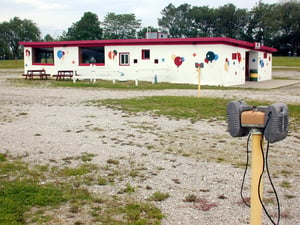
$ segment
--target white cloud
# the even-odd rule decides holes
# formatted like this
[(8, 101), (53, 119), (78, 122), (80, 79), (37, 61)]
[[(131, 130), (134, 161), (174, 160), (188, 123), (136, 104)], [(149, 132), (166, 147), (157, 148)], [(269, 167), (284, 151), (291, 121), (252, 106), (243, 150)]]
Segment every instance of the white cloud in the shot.
[(21, 4), (26, 6), (26, 5), (32, 8), (32, 10), (41, 10), (43, 11), (57, 9), (62, 9), (67, 8), (69, 7), (65, 4), (60, 2), (52, 1), (33, 0), (32, 0), (14, 0), (12, 1), (18, 4)]

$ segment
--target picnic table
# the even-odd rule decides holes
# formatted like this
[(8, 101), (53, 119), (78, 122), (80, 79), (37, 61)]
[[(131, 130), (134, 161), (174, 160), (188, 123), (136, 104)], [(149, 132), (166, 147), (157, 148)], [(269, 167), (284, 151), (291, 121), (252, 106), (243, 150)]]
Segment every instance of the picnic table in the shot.
[[(57, 74), (53, 75), (53, 77), (56, 77), (56, 80), (60, 80), (66, 78), (67, 78), (71, 79), (74, 75), (74, 71), (72, 70), (59, 70)], [(76, 70), (75, 73), (76, 75)]]
[(36, 75), (36, 77), (40, 77), (41, 81), (43, 79), (48, 79), (48, 76), (52, 76), (49, 74), (47, 74), (45, 70), (27, 70), (27, 73), (21, 75), (26, 77), (24, 78), (27, 79), (33, 79)]

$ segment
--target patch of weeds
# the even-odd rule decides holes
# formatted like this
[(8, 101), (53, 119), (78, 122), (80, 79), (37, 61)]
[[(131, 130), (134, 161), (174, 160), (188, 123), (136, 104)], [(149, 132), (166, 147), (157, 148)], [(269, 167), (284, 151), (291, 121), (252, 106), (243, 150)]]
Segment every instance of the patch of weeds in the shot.
[(29, 114), (25, 112), (21, 112), (17, 115), (20, 116), (25, 116)]
[(81, 176), (89, 173), (97, 169), (97, 166), (92, 164), (84, 164), (78, 167), (73, 168), (67, 167), (61, 169), (57, 174), (63, 177), (76, 176)]
[(281, 173), (283, 176), (288, 176), (292, 174), (292, 172), (287, 170), (282, 170)]
[(287, 194), (284, 196), (289, 199), (292, 199), (297, 197), (295, 195)]
[(291, 183), (287, 181), (284, 181), (279, 185), (283, 188), (291, 188), (292, 187)]
[(217, 163), (221, 163), (225, 161), (225, 159), (221, 157), (219, 157), (216, 159)]
[(153, 224), (159, 225), (164, 216), (158, 208), (153, 205), (148, 203), (138, 202), (132, 200), (128, 200), (124, 201), (124, 199), (120, 199), (115, 197), (116, 198), (105, 199), (105, 205), (101, 204), (101, 208), (97, 207), (93, 207), (93, 211), (91, 213), (94, 222), (97, 222), (101, 224), (128, 225), (140, 225)]
[(75, 157), (71, 156), (67, 157), (61, 159), (66, 163), (71, 164), (71, 161), (75, 160)]
[(132, 177), (136, 177), (139, 176), (139, 171), (135, 170), (132, 170), (127, 174)]
[(107, 179), (103, 178), (105, 177), (99, 176), (97, 179), (97, 184), (103, 186), (108, 184), (108, 183)]
[(76, 202), (77, 203), (72, 203), (70, 207), (69, 212), (76, 214), (79, 213), (80, 209), (80, 205)]
[[(97, 172), (99, 168), (92, 164), (84, 164), (75, 168), (64, 168), (44, 166), (32, 166), (20, 160), (11, 160), (7, 161), (5, 156), (5, 160), (0, 162), (0, 224), (25, 224), (29, 223), (40, 224), (58, 224), (57, 211), (64, 217), (72, 217), (76, 214), (90, 212), (90, 216), (83, 224), (94, 224), (99, 222), (101, 224), (113, 224), (117, 225), (126, 224), (161, 224), (161, 219), (164, 217), (160, 210), (150, 203), (145, 203), (134, 200), (134, 196), (113, 196), (106, 194), (100, 197), (93, 197), (87, 189), (79, 188), (81, 185), (75, 185), (92, 179), (90, 174)], [(128, 183), (123, 192), (130, 193), (136, 190)], [(45, 177), (47, 184), (40, 184), (37, 177)], [(76, 220), (73, 224), (82, 224), (82, 220)], [(99, 177), (99, 183), (103, 184), (106, 182)], [(71, 179), (66, 179), (66, 176), (71, 176)], [(65, 209), (69, 204), (69, 208)]]
[(83, 160), (81, 161), (86, 162), (92, 161), (95, 156), (98, 156), (95, 154), (90, 153), (84, 152), (80, 154), (82, 155), (76, 158)]
[(0, 153), (0, 162), (3, 162), (7, 160), (7, 155), (5, 154)]
[(135, 188), (128, 183), (127, 183), (125, 188), (123, 189), (122, 189), (121, 193), (130, 193), (128, 194), (133, 193), (135, 192)]
[(195, 202), (197, 198), (198, 197), (194, 194), (190, 194), (186, 196), (183, 201), (186, 202)]
[(163, 201), (170, 197), (171, 196), (167, 193), (163, 193), (159, 191), (157, 191), (153, 193), (148, 199), (150, 201)]
[(113, 159), (108, 159), (107, 162), (108, 164), (112, 164), (117, 165), (120, 163), (119, 160)]
[(93, 130), (91, 131), (100, 132), (106, 131), (102, 128), (95, 127), (91, 129)]
[(23, 214), (31, 208), (37, 206), (41, 207), (51, 205), (57, 205), (66, 200), (63, 194), (63, 190), (53, 185), (47, 185), (42, 186), (30, 181), (2, 181), (0, 191), (1, 192), (0, 199), (0, 224), (22, 224), (21, 221), (23, 221)]
[[(124, 208), (124, 210), (128, 222), (135, 222), (131, 224), (158, 224), (156, 223), (149, 223), (148, 220), (151, 219), (159, 220), (163, 218), (164, 217), (160, 211), (160, 210), (156, 208), (151, 205), (144, 203), (145, 204), (133, 203), (129, 203), (131, 204), (127, 204)], [(146, 218), (143, 218), (143, 215), (146, 215)]]
[(264, 197), (263, 202), (267, 204), (271, 204), (274, 205), (275, 203), (275, 199), (273, 198), (265, 198)]

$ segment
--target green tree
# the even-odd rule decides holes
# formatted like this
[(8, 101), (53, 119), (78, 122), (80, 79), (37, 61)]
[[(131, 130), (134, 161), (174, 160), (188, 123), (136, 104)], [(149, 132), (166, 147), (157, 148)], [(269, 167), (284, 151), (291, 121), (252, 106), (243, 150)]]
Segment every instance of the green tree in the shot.
[(47, 34), (43, 39), (43, 41), (50, 42), (55, 41), (55, 39), (49, 34)]
[(216, 22), (214, 32), (215, 36), (222, 36), (239, 39), (244, 36), (245, 31), (246, 33), (247, 17), (247, 10), (245, 9), (237, 9), (236, 6), (230, 3), (220, 7), (216, 10)]
[(102, 39), (102, 30), (100, 27), (100, 22), (97, 15), (91, 12), (85, 12), (84, 14), (78, 22), (73, 23), (73, 24), (70, 28), (69, 27), (67, 32), (63, 32), (62, 36), (59, 38), (62, 40), (95, 40)]
[(197, 34), (197, 36), (204, 37), (210, 37), (214, 36), (213, 32), (215, 27), (216, 14), (216, 10), (207, 6), (200, 7), (196, 6), (193, 6), (190, 12), (190, 18), (192, 18), (192, 25), (195, 29)]
[(191, 10), (191, 5), (187, 4), (183, 4), (177, 7), (176, 7), (171, 3), (161, 11), (162, 16), (163, 17), (158, 19), (158, 23), (161, 28), (168, 31), (170, 37), (178, 38), (179, 37), (193, 37), (197, 35), (197, 31), (192, 25), (193, 18), (190, 16)]
[(105, 16), (103, 24), (104, 28), (104, 38), (107, 39), (125, 39), (136, 38), (137, 31), (140, 27), (141, 25), (141, 21), (137, 19), (136, 18), (134, 14), (121, 14), (109, 13)]
[(248, 28), (248, 36), (252, 38), (248, 41), (264, 42), (265, 45), (272, 45), (272, 40), (275, 36), (278, 31), (277, 25), (278, 21), (278, 19), (276, 19), (275, 8), (275, 4), (266, 4), (261, 1), (259, 1), (259, 3), (251, 10), (250, 15), (250, 20)]
[(278, 21), (278, 29), (280, 33), (280, 42), (282, 46), (283, 46), (294, 55), (296, 55), (300, 50), (300, 2), (295, 0), (293, 1), (285, 2), (277, 5), (276, 8), (276, 21)]
[[(22, 53), (19, 44), (19, 42), (24, 41), (36, 41), (40, 40), (40, 31), (36, 24), (34, 23), (30, 20), (26, 19), (22, 20), (18, 17), (14, 17), (14, 18), (9, 20), (9, 22), (4, 22), (0, 24), (0, 41), (4, 47), (3, 46), (4, 51), (9, 51), (14, 58), (19, 58)], [(1, 53), (4, 54), (6, 53)]]

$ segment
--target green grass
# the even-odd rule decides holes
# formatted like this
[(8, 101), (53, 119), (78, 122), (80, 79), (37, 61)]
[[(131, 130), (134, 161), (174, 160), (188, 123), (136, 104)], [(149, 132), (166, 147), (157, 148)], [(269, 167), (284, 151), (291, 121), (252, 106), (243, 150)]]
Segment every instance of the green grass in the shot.
[(178, 119), (190, 119), (194, 121), (201, 119), (206, 119), (214, 117), (224, 119), (225, 115), (225, 107), (229, 100), (218, 98), (208, 98), (202, 97), (202, 98), (179, 96), (153, 96), (151, 97), (136, 98), (126, 99), (110, 99), (98, 101), (94, 101), (93, 104), (102, 104), (114, 108), (126, 111), (133, 112), (152, 111), (154, 114), (168, 116)]
[[(203, 119), (213, 119), (226, 120), (226, 106), (230, 101), (229, 99), (217, 98), (200, 97), (200, 98), (195, 97), (181, 96), (152, 96), (150, 97), (137, 98), (125, 99), (114, 99), (98, 100), (90, 102), (95, 105), (105, 105), (109, 107), (124, 111), (137, 113), (138, 112), (144, 112), (149, 111), (156, 115), (162, 115), (173, 118), (178, 119), (188, 119), (194, 122)], [(294, 125), (300, 124), (300, 105), (289, 104), (289, 115), (293, 120)], [(270, 105), (270, 102), (255, 101), (247, 101), (247, 104), (255, 106)]]
[(24, 68), (24, 60), (0, 60), (0, 69), (9, 69), (20, 68)]
[(96, 84), (89, 81), (78, 81), (74, 84), (73, 81), (64, 80), (66, 81), (54, 82), (52, 82), (51, 86), (58, 87), (65, 87), (86, 88), (105, 88), (109, 89), (138, 90), (149, 90), (156, 89), (154, 90), (171, 89), (197, 89), (197, 85), (185, 84), (178, 84), (161, 82), (159, 83), (153, 84), (150, 82), (140, 81), (138, 86), (135, 85), (135, 81), (129, 80), (131, 81), (122, 82), (118, 81), (115, 83), (111, 82), (113, 81), (105, 80), (97, 80)]
[[(143, 203), (135, 200), (132, 196), (128, 197), (134, 190), (128, 183), (125, 196), (118, 197), (109, 195), (104, 195), (100, 198), (89, 193), (85, 187), (91, 183), (91, 185), (110, 185), (95, 175), (101, 169), (92, 164), (82, 163), (84, 164), (73, 168), (65, 167), (61, 168), (55, 167), (50, 167), (46, 165), (31, 166), (20, 159), (15, 159), (7, 155), (1, 153), (0, 168), (0, 225), (20, 225), (29, 223), (42, 224), (57, 224), (55, 216), (47, 213), (52, 210), (59, 210), (62, 205), (70, 205), (69, 211), (64, 212), (60, 210), (60, 215), (67, 214), (77, 214), (82, 213), (83, 208), (88, 208), (87, 215), (82, 217), (91, 219), (85, 223), (90, 224), (97, 222), (104, 224), (131, 224), (160, 224), (161, 219), (164, 217), (160, 210), (153, 205), (147, 202)], [(74, 224), (82, 224), (82, 222), (78, 221)]]
[(273, 66), (286, 67), (300, 67), (300, 57), (286, 57), (278, 56), (274, 56), (273, 59), (272, 64)]
[(159, 191), (157, 191), (153, 193), (148, 199), (150, 201), (163, 201), (170, 197), (171, 196), (167, 193), (163, 193)]

